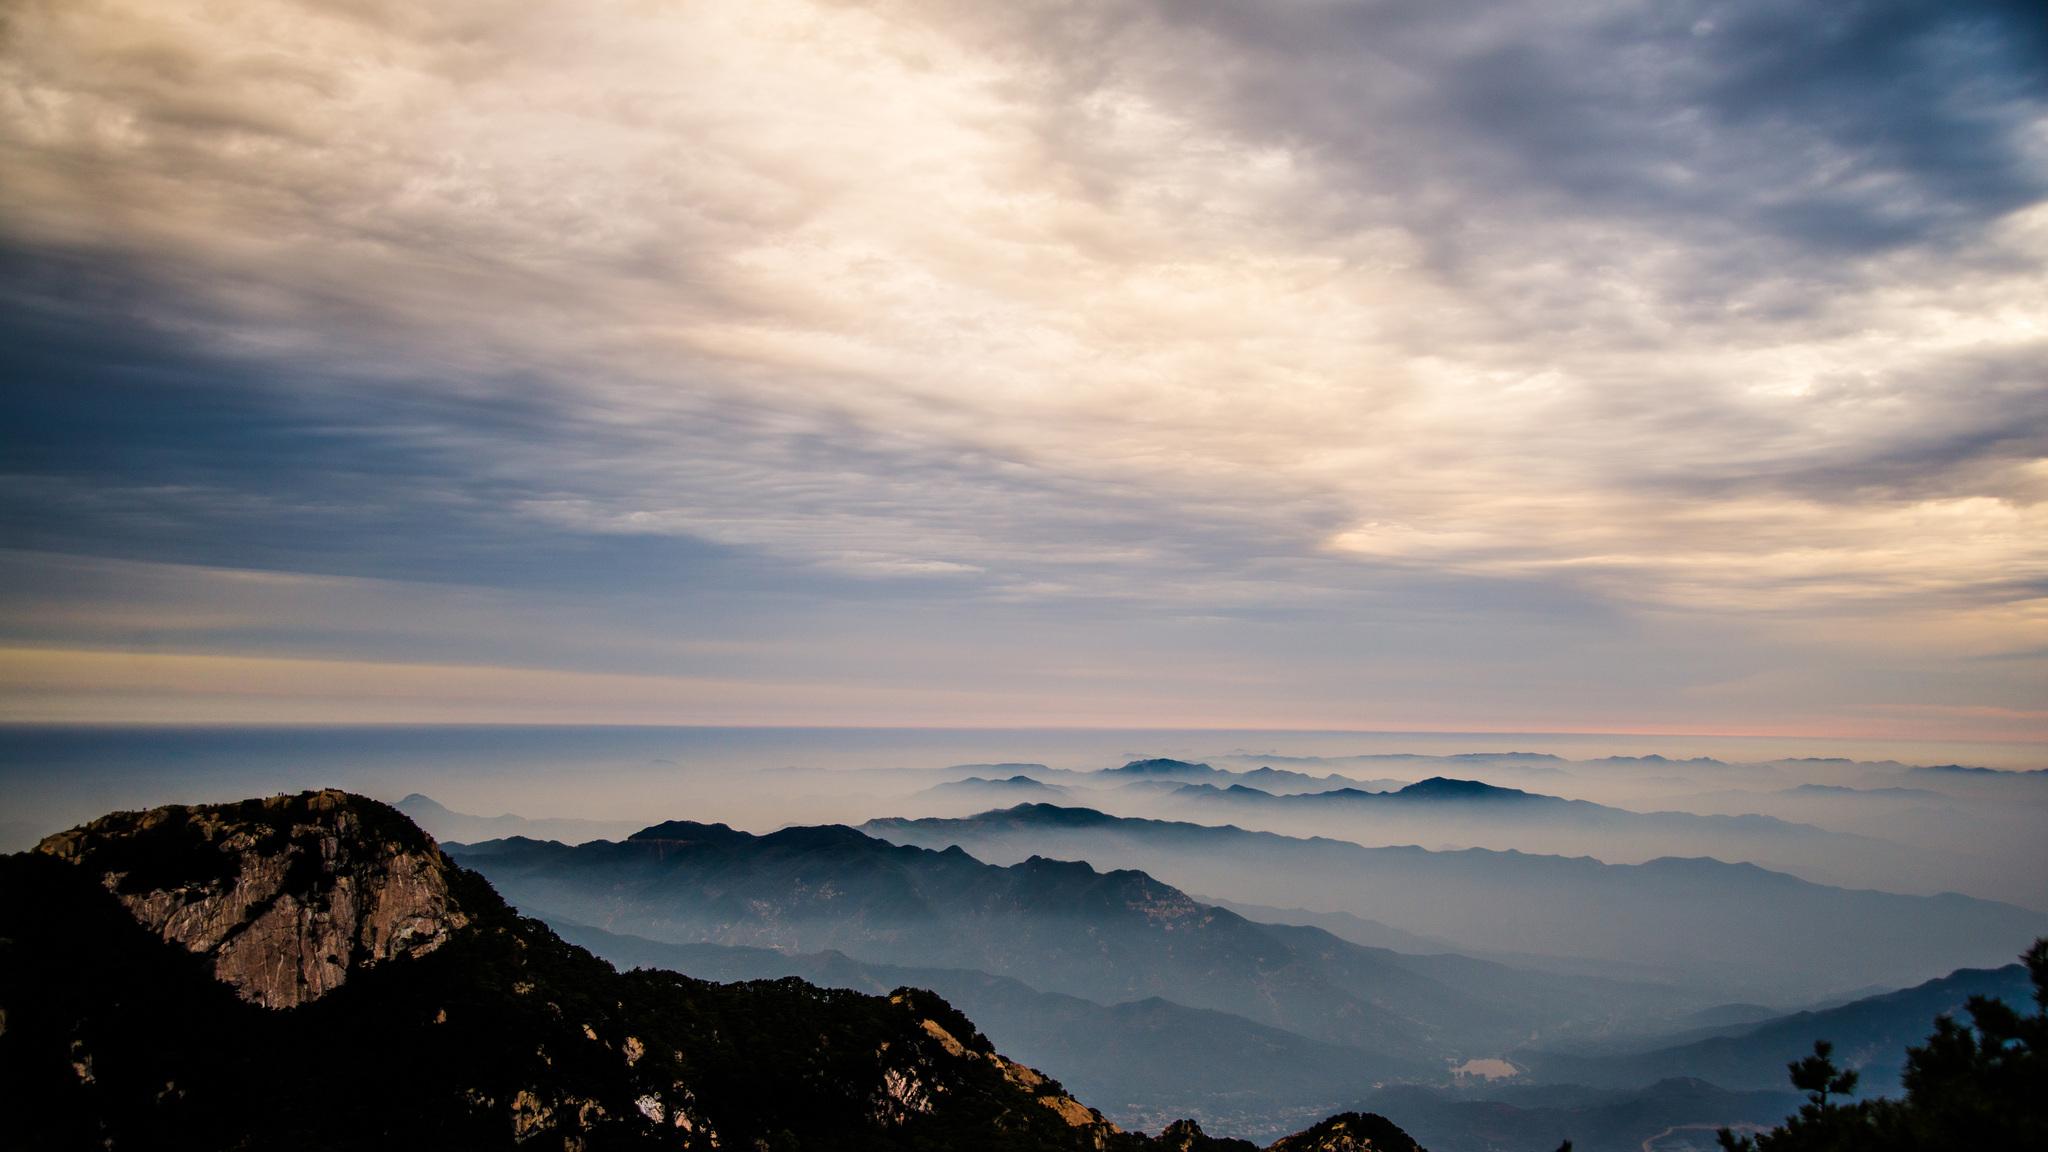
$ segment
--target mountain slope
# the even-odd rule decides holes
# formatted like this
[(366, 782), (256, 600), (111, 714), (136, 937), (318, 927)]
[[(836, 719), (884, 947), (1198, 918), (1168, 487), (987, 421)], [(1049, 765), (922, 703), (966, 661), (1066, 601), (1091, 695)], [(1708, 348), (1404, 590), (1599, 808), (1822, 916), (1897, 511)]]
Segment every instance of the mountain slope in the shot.
[(670, 944), (559, 921), (552, 925), (567, 939), (622, 967), (663, 967), (721, 981), (797, 976), (821, 986), (881, 993), (903, 985), (931, 989), (973, 1019), (1000, 1051), (1030, 1066), (1051, 1071), (1071, 1091), (1126, 1127), (1155, 1128), (1176, 1117), (1194, 1117), (1208, 1130), (1267, 1140), (1358, 1096), (1373, 1080), (1358, 1070), (1358, 1053), (1226, 1013), (1188, 1007), (1157, 997), (1106, 1006), (1074, 996), (1039, 991), (1018, 980), (976, 971), (862, 962), (838, 952), (791, 954), (765, 949), (709, 944)]
[(578, 846), (505, 841), (454, 849), (459, 860), (477, 868), (522, 908), (658, 940), (746, 945), (807, 952), (837, 950), (866, 961), (973, 969), (1023, 979), (1035, 987), (1107, 1003), (1161, 996), (1192, 1006), (1229, 1012), (1361, 1051), (1353, 1061), (1361, 1075), (1399, 1073), (1466, 1043), (1496, 1045), (1528, 1031), (1530, 1020), (1501, 1005), (1453, 991), (1389, 955), (1348, 944), (1318, 931), (1262, 925), (1200, 903), (1138, 871), (1099, 872), (1083, 863), (1033, 857), (1000, 869), (959, 852), (899, 847), (842, 827), (788, 829), (758, 837), (722, 826), (672, 822), (644, 830), (625, 842)]
[(1786, 1065), (1809, 1054), (1815, 1038), (1833, 1042), (1838, 1065), (1860, 1071), (1862, 1096), (1896, 1093), (1905, 1047), (1923, 1040), (1933, 1017), (1958, 1013), (1972, 996), (1987, 996), (2024, 1011), (2034, 993), (2026, 967), (2015, 963), (1995, 970), (1967, 969), (1908, 988), (1819, 1011), (1798, 1012), (1693, 1042), (1610, 1056), (1585, 1057), (1556, 1053), (1523, 1053), (1516, 1056), (1535, 1076), (1554, 1081), (1628, 1087), (1671, 1077), (1699, 1078), (1734, 1089), (1768, 1089), (1784, 1084)]
[(1846, 987), (1907, 984), (1962, 967), (1997, 965), (2048, 925), (2048, 915), (1953, 894), (1924, 897), (1822, 886), (1749, 865), (1702, 859), (1659, 859), (1636, 865), (1488, 850), (1432, 852), (1416, 848), (1370, 848), (1331, 839), (1302, 839), (1236, 828), (1115, 817), (1087, 809), (1021, 804), (961, 820), (871, 820), (863, 829), (894, 842), (939, 849), (957, 846), (996, 862), (1043, 854), (1089, 859), (1104, 867), (1138, 868), (1185, 888), (1244, 903), (1292, 906), (1318, 905), (1475, 950), (1537, 953), (1661, 967), (1709, 989), (1794, 1001), (1817, 999)]
[[(1143, 1149), (1153, 1142), (1119, 1131), (1041, 1075), (998, 1055), (965, 1017), (930, 993), (903, 989), (888, 997), (821, 990), (794, 980), (722, 986), (658, 970), (622, 973), (508, 908), (483, 879), (454, 867), (431, 840), (389, 807), (343, 793), (323, 792), (229, 805), (117, 814), (45, 842), (43, 852), (0, 859), (0, 1079), (14, 1096), (9, 1139), (26, 1147), (158, 1147), (171, 1132), (185, 1146), (332, 1149), (381, 1146), (586, 1148)], [(320, 981), (306, 978), (307, 965), (339, 969)]]

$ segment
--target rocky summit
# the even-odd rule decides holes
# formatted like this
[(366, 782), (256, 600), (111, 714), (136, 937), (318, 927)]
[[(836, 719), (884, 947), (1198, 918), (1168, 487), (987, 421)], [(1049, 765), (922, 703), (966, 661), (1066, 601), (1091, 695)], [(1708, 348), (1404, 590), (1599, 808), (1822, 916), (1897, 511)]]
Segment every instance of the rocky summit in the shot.
[(1413, 1139), (1390, 1121), (1376, 1114), (1351, 1112), (1331, 1117), (1302, 1132), (1281, 1139), (1272, 1146), (1271, 1152), (1422, 1152)]
[[(226, 804), (115, 814), (45, 840), (35, 852), (0, 858), (0, 1081), (17, 1102), (9, 1108), (10, 1146), (26, 1148), (341, 1148), (1006, 1149), (1056, 1152), (1251, 1152), (1250, 1143), (1212, 1138), (1183, 1121), (1156, 1138), (1120, 1130), (1044, 1074), (1003, 1057), (963, 1014), (932, 993), (905, 987), (886, 997), (819, 988), (794, 979), (718, 985), (659, 969), (621, 973), (509, 907), (481, 877), (457, 867), (425, 833), (389, 806), (335, 790)], [(1280, 1148), (1408, 1152), (1414, 1145), (1381, 1118), (1344, 1116), (1281, 1143)]]
[(451, 894), (452, 867), (431, 838), (395, 812), (333, 789), (207, 808), (166, 807), (138, 813), (118, 813), (46, 839), (37, 851), (76, 864), (98, 879), (141, 924), (167, 941), (209, 958), (214, 975), (249, 1000), (273, 1008), (297, 1006), (339, 987), (353, 971), (394, 958), (429, 954), (469, 921)]

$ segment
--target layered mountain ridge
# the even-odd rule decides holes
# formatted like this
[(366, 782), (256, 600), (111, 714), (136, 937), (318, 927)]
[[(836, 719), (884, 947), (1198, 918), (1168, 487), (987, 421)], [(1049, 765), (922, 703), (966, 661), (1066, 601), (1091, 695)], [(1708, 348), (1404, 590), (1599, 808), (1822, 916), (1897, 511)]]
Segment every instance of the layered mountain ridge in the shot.
[(1431, 851), (1412, 846), (1372, 847), (1328, 837), (1296, 837), (1244, 828), (1111, 815), (1094, 809), (1046, 804), (1022, 804), (958, 819), (877, 819), (861, 829), (890, 842), (939, 849), (958, 847), (997, 865), (1038, 855), (1090, 860), (1099, 867), (1138, 869), (1181, 888), (1248, 905), (1300, 906), (1312, 896), (1325, 912), (1349, 913), (1470, 952), (1538, 954), (1602, 963), (1615, 972), (1662, 970), (1680, 974), (1699, 985), (1808, 1001), (1851, 988), (1915, 983), (1933, 972), (2004, 963), (2014, 944), (2048, 930), (2048, 914), (1951, 893), (1918, 896), (1817, 884), (1750, 864), (1699, 857), (1662, 857), (1634, 865), (1494, 849)]
[[(1121, 1131), (1042, 1074), (1002, 1057), (965, 1016), (931, 993), (902, 987), (885, 996), (823, 990), (793, 979), (720, 986), (658, 969), (621, 973), (509, 907), (483, 878), (458, 867), (399, 812), (356, 795), (329, 790), (234, 804), (120, 813), (45, 840), (39, 851), (0, 860), (0, 1080), (37, 1106), (10, 1114), (24, 1147), (153, 1147), (171, 1133), (191, 1146), (325, 1148), (372, 1146), (624, 1148), (906, 1148), (1250, 1150), (1181, 1123), (1155, 1139)], [(1284, 1143), (1292, 1149), (1410, 1151), (1414, 1143), (1377, 1116), (1339, 1116)]]
[(620, 842), (568, 846), (515, 840), (453, 847), (458, 860), (478, 869), (520, 906), (538, 914), (676, 944), (720, 944), (798, 952), (840, 951), (865, 962), (972, 969), (1021, 979), (1035, 988), (1109, 1004), (1161, 995), (1193, 1008), (1213, 1009), (1352, 1049), (1359, 1079), (1433, 1072), (1444, 1056), (1484, 1056), (1529, 1035), (1660, 1007), (1662, 990), (1521, 972), (1458, 957), (1419, 958), (1349, 943), (1318, 928), (1260, 923), (1198, 900), (1138, 869), (1100, 871), (1086, 862), (1033, 855), (1006, 867), (986, 864), (958, 848), (932, 849), (892, 844), (843, 827), (797, 827), (757, 836), (720, 826), (669, 821)]

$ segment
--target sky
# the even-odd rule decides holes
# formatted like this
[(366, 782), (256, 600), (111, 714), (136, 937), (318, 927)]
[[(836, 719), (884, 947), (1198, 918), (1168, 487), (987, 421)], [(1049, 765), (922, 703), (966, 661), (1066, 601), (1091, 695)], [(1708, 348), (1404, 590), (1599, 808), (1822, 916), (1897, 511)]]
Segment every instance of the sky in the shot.
[(459, 722), (1160, 726), (1716, 733), (2048, 742), (2048, 26), (2036, 3), (1398, 2), (659, 0), (10, 0), (0, 24), (0, 721)]

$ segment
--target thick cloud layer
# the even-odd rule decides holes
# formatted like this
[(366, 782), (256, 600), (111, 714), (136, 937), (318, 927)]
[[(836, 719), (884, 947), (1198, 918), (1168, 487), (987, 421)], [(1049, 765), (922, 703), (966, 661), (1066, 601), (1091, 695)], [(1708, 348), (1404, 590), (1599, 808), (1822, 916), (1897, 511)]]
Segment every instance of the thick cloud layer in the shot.
[[(7, 248), (6, 519), (18, 574), (3, 605), (24, 684), (84, 649), (651, 676), (738, 675), (787, 719), (876, 674), (905, 694), (873, 718), (1184, 720), (1230, 707), (1229, 722), (1770, 726), (2041, 734), (2048, 566), (2048, 34), (2028, 4), (1421, 4), (505, 3), (24, 3), (9, 7), (0, 57), (0, 238)], [(139, 599), (170, 620), (251, 568), (303, 583), (292, 604), (235, 629), (100, 627)], [(466, 629), (384, 629), (426, 582), (492, 623)], [(109, 582), (50, 627), (44, 593), (84, 563)], [(102, 715), (86, 671), (20, 715)], [(747, 667), (717, 666), (694, 642), (763, 652)], [(937, 687), (973, 697), (945, 708), (903, 703)], [(380, 589), (375, 606), (331, 592), (333, 579)], [(442, 708), (488, 717), (496, 696)]]

